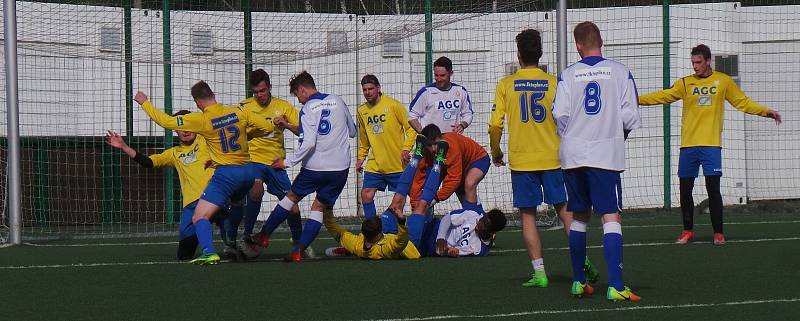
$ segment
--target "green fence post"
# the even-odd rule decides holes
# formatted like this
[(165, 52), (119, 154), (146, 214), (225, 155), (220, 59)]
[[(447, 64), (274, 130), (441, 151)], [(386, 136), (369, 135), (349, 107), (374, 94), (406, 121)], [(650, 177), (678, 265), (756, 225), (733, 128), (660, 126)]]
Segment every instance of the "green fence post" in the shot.
[(431, 0), (425, 0), (424, 6), (425, 14), (425, 29), (426, 27), (425, 35), (425, 74), (426, 84), (433, 83), (433, 48), (432, 50), (433, 42), (432, 31), (433, 27), (432, 8)]
[[(170, 7), (170, 0), (162, 0), (162, 14), (163, 24), (162, 28), (163, 40), (163, 48), (164, 88), (164, 112), (168, 114), (172, 114), (172, 73), (171, 66)], [(174, 170), (165, 170), (165, 182), (164, 186), (165, 190), (165, 219), (167, 224), (172, 224), (174, 220)], [(165, 128), (163, 140), (163, 147), (166, 149), (173, 146), (173, 139), (171, 130)]]
[[(663, 104), (663, 128), (664, 160), (663, 180), (664, 198), (664, 209), (671, 209), (671, 108), (670, 104)], [(662, 43), (663, 50), (662, 54), (663, 62), (663, 88), (667, 89), (671, 87), (670, 70), (670, 26), (669, 22), (670, 14), (670, 0), (664, 0), (662, 6), (663, 36)]]
[(253, 69), (252, 42), (252, 13), (250, 1), (243, 1), (244, 21), (243, 30), (244, 28), (244, 43), (245, 65), (245, 89), (246, 97), (252, 96), (250, 85), (250, 73)]

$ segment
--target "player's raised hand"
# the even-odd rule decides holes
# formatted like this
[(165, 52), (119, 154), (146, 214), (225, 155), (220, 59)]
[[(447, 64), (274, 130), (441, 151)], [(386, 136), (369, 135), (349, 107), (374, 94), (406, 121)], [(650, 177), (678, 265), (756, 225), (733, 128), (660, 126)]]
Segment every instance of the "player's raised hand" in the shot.
[(106, 143), (111, 146), (116, 148), (121, 149), (126, 146), (127, 146), (123, 139), (121, 135), (117, 133), (112, 130), (108, 130), (107, 135), (106, 133), (105, 139)]
[(769, 110), (766, 117), (774, 119), (776, 123), (776, 125), (780, 125), (782, 121), (782, 119), (781, 114), (777, 111), (773, 110)]
[(136, 96), (135, 94), (134, 100), (140, 105), (141, 105), (146, 101), (148, 100), (148, 96), (145, 93), (141, 91), (137, 91)]
[(498, 156), (497, 154), (495, 158), (494, 154), (492, 157), (492, 161), (494, 165), (494, 166), (499, 167), (505, 166), (507, 164), (503, 161), (503, 157), (504, 155), (501, 151)]
[(364, 160), (360, 160), (362, 159), (358, 160), (357, 161), (355, 167), (356, 171), (359, 173), (363, 172), (363, 166)]

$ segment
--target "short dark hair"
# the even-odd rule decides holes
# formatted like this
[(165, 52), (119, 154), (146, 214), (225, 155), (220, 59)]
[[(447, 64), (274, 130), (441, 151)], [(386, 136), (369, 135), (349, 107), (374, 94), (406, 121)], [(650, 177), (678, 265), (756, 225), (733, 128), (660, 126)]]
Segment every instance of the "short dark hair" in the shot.
[(378, 79), (375, 75), (371, 74), (366, 74), (368, 75), (363, 76), (361, 80), (361, 85), (369, 84), (369, 83), (373, 84), (377, 87), (380, 87), (380, 84)]
[(191, 87), (191, 94), (194, 100), (203, 99), (214, 98), (215, 96), (209, 85), (205, 81), (201, 80)]
[(267, 85), (270, 85), (270, 78), (268, 73), (262, 69), (257, 69), (250, 72), (250, 85), (254, 87), (255, 86), (259, 85), (262, 81), (266, 82)]
[(487, 227), (494, 233), (498, 232), (502, 230), (506, 227), (507, 221), (505, 215), (501, 210), (497, 209), (492, 209), (484, 215), (489, 221)]
[(441, 67), (445, 68), (448, 72), (452, 72), (453, 70), (453, 66), (452, 61), (448, 58), (444, 56), (441, 57), (440, 57), (434, 62), (433, 66), (436, 67)]
[(179, 116), (184, 115), (192, 113), (191, 112), (187, 110), (180, 110), (172, 114), (172, 116)]
[(692, 56), (696, 55), (700, 55), (704, 57), (705, 61), (711, 58), (711, 51), (709, 47), (704, 44), (700, 44), (695, 47), (691, 49), (691, 54)]
[(533, 65), (538, 65), (540, 59), (543, 53), (541, 35), (539, 31), (532, 29), (526, 29), (519, 33), (516, 37), (517, 48), (519, 53), (520, 59), (523, 64), (532, 66)]
[(295, 93), (297, 89), (301, 86), (310, 87), (308, 88), (317, 89), (313, 78), (307, 71), (303, 70), (303, 71), (297, 74), (292, 77), (289, 83), (290, 89), (290, 93)]
[(379, 216), (376, 215), (366, 219), (362, 222), (361, 231), (366, 241), (371, 241), (375, 239), (378, 235), (382, 233), (382, 224)]
[(421, 134), (426, 138), (427, 138), (429, 144), (433, 142), (433, 139), (440, 138), (442, 135), (442, 133), (438, 126), (434, 124), (430, 124), (426, 126), (425, 126), (420, 133)]
[(585, 21), (576, 25), (576, 26), (573, 32), (574, 37), (576, 42), (586, 47), (590, 47), (591, 48), (595, 47), (599, 48), (602, 47), (603, 41), (601, 36), (600, 31), (596, 24), (589, 21)]

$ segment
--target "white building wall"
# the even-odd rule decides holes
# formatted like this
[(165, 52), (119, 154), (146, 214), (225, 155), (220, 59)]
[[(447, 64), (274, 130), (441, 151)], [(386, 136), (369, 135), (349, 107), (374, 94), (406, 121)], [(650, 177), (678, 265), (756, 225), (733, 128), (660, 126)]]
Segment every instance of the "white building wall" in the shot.
[[(729, 109), (725, 116), (723, 193), (727, 205), (753, 199), (800, 198), (797, 131), (800, 84), (796, 77), (800, 47), (795, 28), (800, 22), (800, 6), (758, 7), (743, 8), (734, 3), (671, 6), (671, 81), (692, 73), (688, 50), (699, 43), (709, 44), (713, 53), (739, 54), (741, 87), (755, 100), (782, 112), (787, 121), (777, 129), (769, 121)], [(100, 25), (122, 25), (122, 8), (111, 8), (19, 2), (21, 135), (26, 136), (100, 136), (108, 129), (125, 131), (125, 103), (124, 54), (97, 51)], [(253, 46), (254, 68), (265, 68), (272, 78), (273, 94), (300, 106), (288, 92), (288, 82), (292, 74), (304, 69), (312, 73), (321, 91), (341, 95), (353, 110), (363, 101), (358, 82), (362, 74), (373, 73), (380, 78), (385, 93), (408, 105), (417, 89), (424, 85), (424, 15), (358, 17), (338, 14), (298, 14), (257, 12), (253, 14)], [(469, 88), (478, 115), (466, 133), (488, 148), (487, 122), (496, 83), (516, 61), (515, 35), (524, 27), (542, 30), (545, 52), (541, 62), (551, 72), (556, 72), (555, 12), (544, 12), (435, 16), (434, 59), (445, 54), (454, 61), (454, 81)], [(233, 105), (245, 96), (243, 14), (232, 12), (171, 12), (173, 110), (195, 110), (188, 88), (199, 79), (207, 80), (217, 93), (219, 101)], [(641, 94), (662, 88), (662, 31), (661, 6), (584, 9), (569, 10), (569, 29), (582, 20), (594, 20), (604, 33), (604, 54), (631, 67)], [(624, 175), (624, 203), (630, 207), (660, 207), (663, 201), (663, 135), (661, 106), (642, 107), (643, 128), (634, 132), (627, 144), (628, 169)], [(161, 11), (133, 9), (134, 90), (145, 90), (159, 107), (164, 105), (164, 90)], [(510, 210), (511, 196), (508, 168), (493, 168), (481, 186), (480, 197), (487, 207), (499, 206)], [(671, 169), (673, 206), (678, 206), (677, 157), (679, 151), (681, 102), (676, 102), (671, 108)], [(209, 29), (214, 34), (215, 52), (212, 56), (191, 55), (189, 34), (192, 29)], [(382, 58), (381, 38), (391, 33), (403, 33), (403, 57)], [(344, 214), (355, 213), (359, 179), (353, 173), (338, 209)], [(135, 135), (159, 135), (163, 132), (136, 107), (134, 114)], [(343, 32), (347, 35), (346, 52), (328, 54), (328, 32)], [(579, 60), (570, 35), (568, 62)], [(702, 180), (697, 180), (697, 202), (705, 197)], [(379, 196), (378, 205), (388, 204), (388, 196)], [(294, 141), (289, 134), (286, 145), (293, 149)], [(439, 208), (458, 206), (450, 201)], [(0, 130), (5, 134), (5, 122), (0, 122)]]

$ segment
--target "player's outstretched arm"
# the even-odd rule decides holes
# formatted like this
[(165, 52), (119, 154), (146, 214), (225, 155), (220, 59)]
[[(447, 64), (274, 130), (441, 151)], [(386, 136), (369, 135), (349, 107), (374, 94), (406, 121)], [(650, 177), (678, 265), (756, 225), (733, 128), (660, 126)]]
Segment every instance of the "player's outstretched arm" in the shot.
[(154, 164), (150, 157), (139, 153), (134, 149), (127, 145), (121, 135), (109, 129), (105, 137), (105, 140), (107, 144), (122, 151), (131, 158), (142, 166), (146, 168), (153, 168)]
[(149, 99), (142, 91), (138, 91), (134, 98), (137, 103), (140, 104), (144, 112), (155, 122), (162, 127), (167, 129), (178, 130), (196, 133), (204, 129), (202, 115), (199, 113), (194, 113), (178, 116), (171, 116), (156, 108)]
[(409, 238), (408, 231), (406, 224), (406, 218), (402, 211), (395, 208), (391, 208), (389, 209), (392, 213), (397, 219), (398, 225), (398, 230), (397, 237), (392, 240), (388, 245), (389, 251), (387, 252), (393, 253), (397, 253), (402, 252), (407, 246), (409, 242)]
[(451, 227), (451, 214), (449, 213), (444, 215), (440, 221), (439, 228), (437, 232), (436, 245), (436, 253), (441, 256), (447, 255), (448, 247), (446, 240), (447, 235)]
[(741, 111), (750, 114), (757, 115), (769, 118), (774, 119), (777, 126), (782, 122), (782, 118), (779, 112), (772, 110), (753, 101), (748, 97), (744, 93), (732, 80), (728, 80), (726, 83), (728, 87), (725, 92), (726, 94), (725, 98), (732, 106)]
[(654, 92), (644, 95), (638, 97), (638, 102), (640, 105), (649, 106), (654, 105), (667, 104), (672, 103), (678, 100), (682, 99), (685, 92), (684, 79), (680, 79), (674, 83), (671, 88), (658, 91)]

